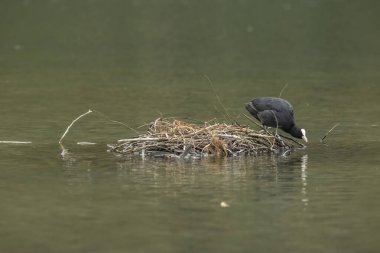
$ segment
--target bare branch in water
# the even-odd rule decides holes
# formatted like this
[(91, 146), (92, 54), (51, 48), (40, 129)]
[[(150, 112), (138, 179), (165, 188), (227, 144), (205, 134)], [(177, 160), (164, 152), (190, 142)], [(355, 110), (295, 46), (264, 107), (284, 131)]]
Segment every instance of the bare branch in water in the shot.
[[(138, 134), (142, 134), (126, 124), (119, 121), (113, 120), (108, 117), (108, 116), (101, 112), (96, 110), (91, 110), (91, 109), (87, 112), (82, 114), (72, 121), (70, 125), (69, 125), (60, 139), (59, 142), (61, 144), (64, 138), (68, 133), (70, 129), (74, 124), (77, 121), (81, 118), (93, 112), (98, 114), (102, 117), (111, 122), (119, 124), (124, 126)], [(80, 142), (77, 144), (82, 145), (93, 145), (93, 143), (85, 142)]]
[(339, 126), (340, 123), (336, 123), (322, 138), (320, 140), (321, 143), (325, 144), (324, 140), (325, 140), (332, 131), (338, 126)]
[(63, 139), (69, 131), (72, 126), (73, 126), (75, 122), (79, 120), (81, 118), (93, 112), (92, 111), (90, 108), (90, 110), (83, 114), (82, 114), (72, 121), (70, 125), (69, 125), (64, 133), (60, 139), (58, 143), (61, 144)]

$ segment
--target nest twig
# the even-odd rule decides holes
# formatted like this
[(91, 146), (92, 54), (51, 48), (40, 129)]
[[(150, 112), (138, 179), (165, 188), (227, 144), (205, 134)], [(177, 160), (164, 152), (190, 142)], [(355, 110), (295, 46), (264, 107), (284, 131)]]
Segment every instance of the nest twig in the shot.
[(265, 130), (258, 131), (246, 126), (242, 126), (234, 124), (230, 125), (223, 123), (205, 123), (202, 125), (191, 124), (178, 120), (172, 120), (159, 118), (149, 124), (147, 133), (134, 138), (118, 140), (118, 144), (110, 145), (109, 151), (125, 154), (133, 154), (142, 156), (159, 157), (176, 157), (180, 158), (189, 157), (218, 156), (257, 155), (267, 153), (284, 153), (294, 149), (294, 144), (298, 144), (290, 139), (283, 139), (278, 135)]

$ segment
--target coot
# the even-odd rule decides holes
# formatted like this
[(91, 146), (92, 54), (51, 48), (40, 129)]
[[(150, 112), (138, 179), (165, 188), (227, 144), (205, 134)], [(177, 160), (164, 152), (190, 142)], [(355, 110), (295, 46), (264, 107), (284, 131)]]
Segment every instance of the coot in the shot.
[(294, 118), (294, 114), (292, 105), (287, 101), (283, 99), (275, 97), (259, 97), (254, 99), (250, 102), (245, 105), (246, 109), (250, 112), (251, 115), (261, 122), (264, 126), (273, 127), (277, 127), (288, 133), (294, 137), (302, 139), (307, 142), (306, 132), (305, 129), (301, 129), (296, 126)]

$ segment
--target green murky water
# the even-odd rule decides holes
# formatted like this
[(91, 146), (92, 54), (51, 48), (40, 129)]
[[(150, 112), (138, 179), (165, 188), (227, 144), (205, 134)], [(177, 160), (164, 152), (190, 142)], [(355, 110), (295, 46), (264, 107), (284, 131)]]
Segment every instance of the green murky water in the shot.
[[(380, 61), (379, 4), (372, 1), (210, 1), (116, 1), (93, 0), (84, 1), (42, 1), (25, 0), (0, 2), (0, 140), (32, 141), (31, 145), (14, 145), (0, 144), (0, 252), (373, 252), (379, 252), (380, 212), (379, 190), (380, 170), (379, 73)], [(122, 159), (106, 152), (106, 144), (135, 134), (131, 131), (94, 114), (78, 122), (64, 141), (71, 154), (61, 158), (58, 139), (72, 119), (91, 108), (103, 112), (112, 119), (124, 122), (135, 128), (162, 115), (206, 121), (216, 117), (223, 121), (223, 111), (204, 75), (208, 76), (228, 111), (242, 123), (248, 123), (242, 116), (244, 103), (256, 96), (278, 96), (282, 88), (287, 84), (282, 96), (294, 104), (298, 124), (307, 130), (310, 142), (308, 148), (285, 157), (270, 157), (192, 160), (179, 161), (161, 160)], [(336, 123), (341, 123), (327, 139), (327, 145), (322, 145), (318, 139)], [(77, 141), (89, 141), (99, 143), (89, 147), (75, 145)], [(221, 207), (220, 202), (226, 202), (230, 207)]]

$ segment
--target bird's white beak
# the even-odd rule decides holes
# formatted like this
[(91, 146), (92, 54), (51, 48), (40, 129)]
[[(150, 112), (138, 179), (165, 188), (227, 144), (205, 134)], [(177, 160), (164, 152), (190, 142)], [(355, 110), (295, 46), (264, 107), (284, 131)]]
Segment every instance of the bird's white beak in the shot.
[(301, 129), (302, 134), (302, 138), (307, 144), (308, 140), (306, 136), (306, 130), (305, 129)]

